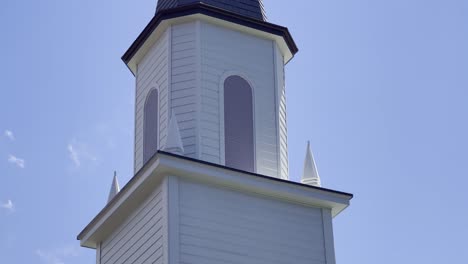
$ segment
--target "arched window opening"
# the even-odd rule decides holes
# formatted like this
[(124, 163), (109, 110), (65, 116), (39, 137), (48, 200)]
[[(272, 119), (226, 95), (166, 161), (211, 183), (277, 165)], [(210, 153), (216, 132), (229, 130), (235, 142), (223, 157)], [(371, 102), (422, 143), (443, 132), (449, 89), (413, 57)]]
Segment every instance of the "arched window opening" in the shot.
[(254, 128), (253, 94), (252, 89), (248, 82), (239, 76), (230, 76), (225, 80), (224, 87), (224, 111), (225, 151), (225, 166), (250, 172), (255, 172)]
[(143, 160), (145, 165), (158, 150), (158, 136), (159, 108), (158, 110), (159, 104), (158, 91), (155, 89), (148, 94), (145, 104), (144, 109), (144, 127), (143, 150)]

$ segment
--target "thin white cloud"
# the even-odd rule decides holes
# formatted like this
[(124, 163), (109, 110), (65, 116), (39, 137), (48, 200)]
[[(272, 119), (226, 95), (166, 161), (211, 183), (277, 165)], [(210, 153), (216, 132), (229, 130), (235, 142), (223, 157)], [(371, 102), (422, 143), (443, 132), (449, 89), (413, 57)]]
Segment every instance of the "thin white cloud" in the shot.
[(80, 167), (81, 164), (78, 153), (75, 149), (75, 148), (72, 144), (68, 144), (67, 148), (68, 150), (70, 159), (72, 160), (76, 167)]
[(25, 168), (25, 160), (23, 159), (18, 158), (15, 156), (10, 154), (8, 158), (8, 162), (14, 164), (18, 167), (22, 169)]
[(72, 140), (67, 146), (68, 153), (71, 160), (77, 168), (81, 166), (83, 160), (93, 161), (97, 161), (97, 158), (90, 152), (89, 148), (86, 144), (79, 142), (76, 140)]
[(1, 205), (1, 209), (2, 208), (10, 212), (13, 212), (15, 207), (12, 201), (11, 200), (7, 200), (6, 203), (2, 203)]
[(15, 137), (12, 131), (8, 130), (5, 130), (4, 135), (12, 141), (16, 140), (15, 139)]
[(36, 255), (40, 258), (43, 263), (48, 264), (65, 264), (68, 259), (79, 256), (78, 248), (74, 246), (70, 246), (68, 247), (57, 248), (53, 250), (45, 250), (39, 249), (35, 251)]

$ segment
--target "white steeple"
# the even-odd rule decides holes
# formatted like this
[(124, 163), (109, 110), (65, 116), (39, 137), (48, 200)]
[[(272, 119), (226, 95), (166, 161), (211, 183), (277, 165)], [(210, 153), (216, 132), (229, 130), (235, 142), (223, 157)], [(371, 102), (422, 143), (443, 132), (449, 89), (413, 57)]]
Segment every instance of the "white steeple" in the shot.
[[(160, 0), (157, 14), (122, 58), (136, 78), (134, 175), (120, 195), (116, 176), (109, 197), (110, 202), (84, 229), (78, 236), (81, 246), (96, 249), (96, 263), (115, 263), (123, 260), (128, 263), (240, 263), (244, 264), (265, 263), (266, 256), (272, 262), (295, 263), (298, 259), (304, 263), (319, 263), (336, 264), (333, 237), (333, 218), (349, 205), (352, 194), (314, 187), (321, 184), (309, 144), (307, 149), (302, 182), (309, 185), (288, 183), (289, 175), (285, 77), (284, 66), (298, 50), (287, 28), (263, 21), (263, 0)], [(270, 232), (262, 232), (273, 227), (281, 227), (281, 233), (288, 234), (288, 238), (281, 241), (281, 251), (265, 255), (265, 249), (279, 249), (279, 243)], [(314, 223), (298, 233), (296, 225), (284, 222)], [(229, 241), (238, 246), (230, 247), (218, 241)], [(305, 245), (309, 250), (297, 250), (297, 245)], [(284, 212), (294, 212), (285, 219)], [(295, 254), (282, 254), (291, 251)], [(266, 229), (261, 223), (267, 223)]]
[(117, 177), (117, 173), (115, 172), (114, 171), (114, 176), (112, 184), (109, 195), (108, 200), (109, 203), (120, 191), (120, 189)]
[[(285, 66), (299, 50), (287, 28), (266, 22), (264, 17), (262, 0), (225, 0), (221, 1), (191, 0), (159, 0), (156, 16), (122, 57), (124, 62), (138, 80), (135, 84), (135, 105), (134, 174), (140, 171), (152, 158), (158, 150), (227, 167), (285, 180), (289, 179), (288, 145), (286, 103)], [(178, 117), (176, 122), (173, 113)]]
[(164, 151), (176, 154), (183, 155), (184, 153), (184, 149), (180, 134), (179, 125), (178, 127), (178, 122), (174, 113), (174, 111), (172, 114), (169, 122), (168, 133), (166, 144)]
[(302, 178), (302, 183), (305, 184), (314, 186), (319, 187), (321, 187), (321, 182), (320, 178), (315, 161), (310, 148), (310, 141), (308, 141), (308, 142), (304, 164), (304, 170)]

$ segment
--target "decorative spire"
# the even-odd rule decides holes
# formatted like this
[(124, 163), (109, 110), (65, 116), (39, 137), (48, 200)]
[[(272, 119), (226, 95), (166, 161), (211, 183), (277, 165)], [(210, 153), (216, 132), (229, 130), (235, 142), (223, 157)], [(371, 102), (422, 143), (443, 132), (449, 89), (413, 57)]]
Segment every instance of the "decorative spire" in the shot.
[(117, 172), (114, 172), (114, 176), (112, 184), (109, 195), (108, 200), (109, 203), (120, 191), (120, 189), (117, 177)]
[(304, 165), (304, 170), (302, 178), (302, 183), (305, 184), (314, 186), (319, 187), (321, 187), (321, 181), (318, 173), (316, 164), (310, 148), (310, 141), (308, 141), (305, 160)]
[(176, 154), (183, 155), (184, 153), (184, 149), (180, 134), (178, 123), (178, 122), (174, 113), (173, 111), (169, 122), (169, 123), (167, 139), (166, 144), (164, 151)]

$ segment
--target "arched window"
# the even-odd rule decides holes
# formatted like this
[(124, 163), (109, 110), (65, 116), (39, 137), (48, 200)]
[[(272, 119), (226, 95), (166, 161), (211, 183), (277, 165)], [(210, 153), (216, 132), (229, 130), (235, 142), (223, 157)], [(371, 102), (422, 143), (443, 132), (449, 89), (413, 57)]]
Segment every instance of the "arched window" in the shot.
[(158, 150), (158, 133), (159, 111), (158, 107), (159, 107), (158, 91), (154, 88), (147, 96), (144, 108), (144, 123), (143, 154), (143, 160), (145, 165)]
[(225, 166), (251, 172), (255, 172), (254, 157), (255, 153), (254, 146), (254, 129), (253, 96), (252, 89), (248, 82), (239, 76), (230, 76), (225, 80), (224, 87), (224, 111), (225, 151)]

